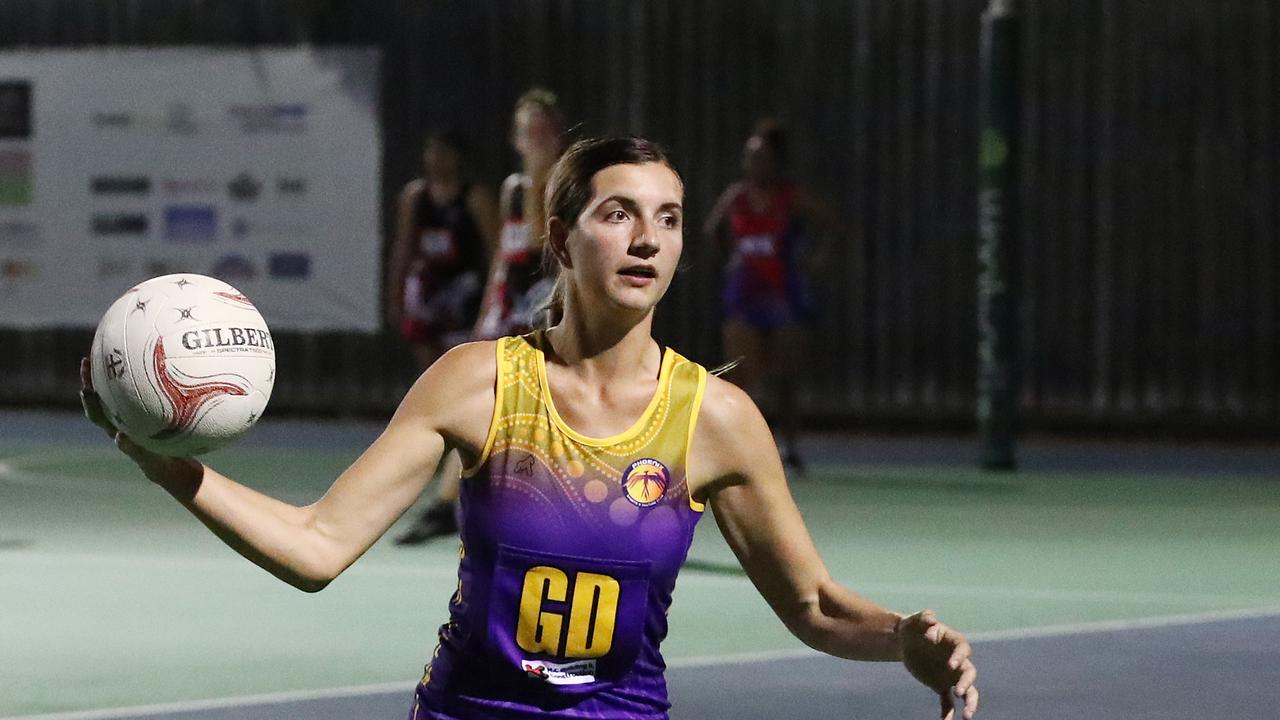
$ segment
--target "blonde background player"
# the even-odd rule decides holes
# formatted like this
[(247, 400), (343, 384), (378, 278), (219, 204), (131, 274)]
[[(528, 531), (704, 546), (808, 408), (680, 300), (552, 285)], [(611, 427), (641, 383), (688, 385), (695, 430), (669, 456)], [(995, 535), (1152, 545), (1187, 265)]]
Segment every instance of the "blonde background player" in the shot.
[(289, 583), (308, 591), (319, 591), (364, 553), (417, 498), (443, 453), (455, 449), (466, 462), (459, 582), (436, 651), (416, 692), (411, 718), (666, 718), (669, 706), (659, 650), (675, 580), (706, 504), (755, 586), (789, 630), (815, 649), (848, 659), (898, 661), (941, 698), (942, 717), (952, 717), (949, 688), (964, 698), (966, 719), (978, 709), (975, 673), (966, 639), (925, 611), (905, 617), (873, 604), (831, 578), (792, 499), (767, 425), (747, 394), (653, 340), (653, 311), (674, 277), (683, 245), (683, 182), (659, 147), (638, 137), (584, 141), (570, 148), (551, 173), (546, 196), (548, 242), (561, 271), (556, 287), (563, 319), (549, 330), (460, 346), (443, 355), (412, 387), (381, 436), (311, 506), (291, 506), (239, 484), (194, 460), (167, 458), (145, 452), (108, 424), (82, 365), (85, 410), (142, 469), (238, 552)]

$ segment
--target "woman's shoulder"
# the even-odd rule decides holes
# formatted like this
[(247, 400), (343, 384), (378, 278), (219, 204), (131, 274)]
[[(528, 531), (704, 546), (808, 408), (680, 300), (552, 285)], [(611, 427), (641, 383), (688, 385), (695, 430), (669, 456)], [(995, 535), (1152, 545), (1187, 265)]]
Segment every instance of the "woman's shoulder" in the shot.
[(720, 201), (726, 204), (734, 202), (746, 192), (747, 186), (745, 180), (736, 180), (728, 185), (721, 194)]
[(423, 178), (419, 177), (407, 182), (402, 189), (400, 196), (401, 202), (413, 202), (420, 198), (425, 188), (426, 183)]
[(504, 178), (500, 186), (500, 191), (504, 194), (512, 193), (527, 186), (530, 181), (529, 175), (519, 172), (514, 172)]
[(496, 349), (502, 338), (493, 340), (478, 340), (460, 344), (446, 351), (427, 371), (430, 372), (438, 367), (437, 374), (450, 378), (462, 379), (477, 376), (487, 376), (491, 381), (496, 372)]
[(737, 441), (746, 429), (749, 441), (761, 425), (767, 434), (767, 424), (755, 403), (743, 389), (731, 382), (709, 373), (707, 377), (697, 430), (700, 434), (705, 433), (708, 439), (719, 443), (726, 440)]
[(423, 372), (405, 396), (401, 409), (415, 415), (434, 418), (440, 425), (450, 427), (468, 427), (478, 420), (487, 418), (491, 410), (497, 373), (496, 345), (501, 341), (488, 340), (464, 343), (447, 351)]
[(695, 428), (690, 455), (690, 472), (700, 487), (719, 482), (726, 478), (745, 478), (776, 462), (776, 452), (771, 433), (763, 416), (748, 394), (737, 386), (712, 374), (707, 379), (703, 402)]

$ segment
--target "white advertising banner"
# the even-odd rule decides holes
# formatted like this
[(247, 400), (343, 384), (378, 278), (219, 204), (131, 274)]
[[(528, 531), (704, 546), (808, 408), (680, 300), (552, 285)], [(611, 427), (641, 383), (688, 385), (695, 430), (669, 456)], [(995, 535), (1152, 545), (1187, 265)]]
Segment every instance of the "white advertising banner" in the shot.
[(380, 144), (377, 52), (369, 49), (175, 49), (0, 52), (0, 327), (94, 326), (114, 299), (143, 279), (173, 272), (194, 272), (224, 279), (252, 299), (273, 329), (374, 331), (377, 327), (380, 278)]

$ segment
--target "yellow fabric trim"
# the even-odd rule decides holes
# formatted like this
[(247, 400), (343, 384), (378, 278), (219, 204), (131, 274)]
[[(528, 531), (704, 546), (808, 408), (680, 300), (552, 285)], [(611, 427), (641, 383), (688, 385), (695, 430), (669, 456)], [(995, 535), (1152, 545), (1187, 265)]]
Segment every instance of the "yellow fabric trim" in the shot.
[(604, 438), (595, 438), (578, 433), (565, 422), (558, 412), (551, 394), (546, 373), (545, 355), (541, 348), (533, 345), (541, 400), (545, 404), (552, 419), (559, 429), (572, 439), (585, 445), (596, 447), (605, 447), (627, 441), (640, 434), (647, 426), (655, 410), (668, 390), (670, 379), (670, 370), (675, 357), (672, 348), (665, 347), (656, 390), (647, 407), (640, 417), (626, 430), (616, 435)]
[[(707, 376), (707, 372), (705, 368), (698, 366), (698, 381), (689, 418), (685, 450), (684, 469), (686, 480), (686, 486), (689, 487), (689, 479), (690, 457), (695, 429), (704, 396)], [(692, 510), (700, 513), (705, 510), (705, 504), (694, 499), (691, 487), (689, 493), (689, 505)]]
[(502, 414), (504, 375), (504, 344), (509, 338), (500, 338), (495, 342), (496, 352), (495, 397), (491, 420), (485, 444), (475, 463), (461, 471), (461, 478), (469, 478), (475, 475), (484, 465), (487, 461), (494, 445)]

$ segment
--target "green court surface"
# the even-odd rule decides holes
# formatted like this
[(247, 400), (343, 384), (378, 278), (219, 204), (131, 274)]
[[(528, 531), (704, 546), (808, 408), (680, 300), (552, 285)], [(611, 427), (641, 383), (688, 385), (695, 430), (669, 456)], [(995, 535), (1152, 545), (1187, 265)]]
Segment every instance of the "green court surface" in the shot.
[[(294, 590), (235, 555), (109, 446), (78, 434), (63, 441), (0, 438), (0, 718), (5, 717), (416, 680), (430, 651), (454, 584), (457, 545), (447, 541), (412, 549), (395, 548), (386, 538), (324, 592), (312, 596)], [(990, 476), (964, 467), (817, 463), (806, 477), (793, 481), (793, 491), (829, 568), (839, 580), (886, 606), (905, 611), (933, 606), (946, 622), (972, 633), (1066, 624), (1280, 606), (1275, 570), (1280, 548), (1280, 483), (1263, 477), (1226, 476), (1205, 467), (1158, 474), (1049, 470)], [(799, 647), (759, 599), (707, 516), (678, 583), (665, 653), (670, 661)], [(298, 504), (316, 499), (362, 445), (303, 448), (301, 444), (228, 450), (207, 459), (212, 466), (254, 487)]]

